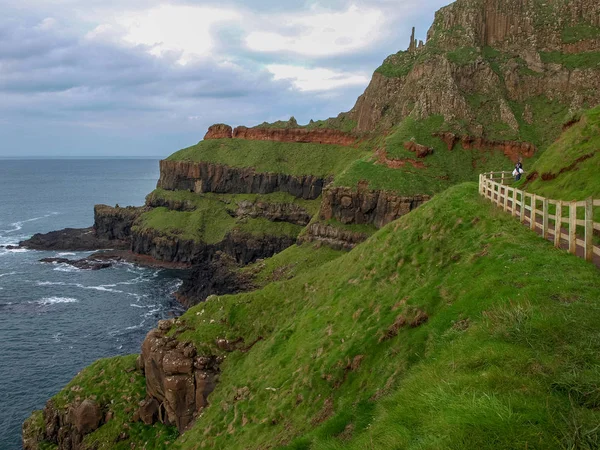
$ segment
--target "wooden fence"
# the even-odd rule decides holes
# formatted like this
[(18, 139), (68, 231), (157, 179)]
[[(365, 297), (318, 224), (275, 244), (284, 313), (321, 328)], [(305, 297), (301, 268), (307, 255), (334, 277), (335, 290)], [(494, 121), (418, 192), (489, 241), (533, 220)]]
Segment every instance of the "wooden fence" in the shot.
[[(528, 225), (531, 230), (540, 230), (545, 239), (553, 237), (555, 247), (560, 248), (562, 239), (568, 243), (568, 249), (570, 253), (577, 254), (577, 248), (582, 247), (582, 256), (588, 261), (593, 261), (594, 254), (600, 256), (600, 247), (594, 245), (594, 230), (600, 233), (600, 223), (593, 220), (594, 207), (600, 207), (600, 200), (594, 200), (590, 198), (584, 201), (571, 202), (549, 199), (508, 186), (507, 182), (512, 182), (513, 177), (511, 172), (492, 172), (479, 175), (479, 193), (485, 197), (516, 217), (523, 223)], [(577, 234), (577, 227), (583, 227), (583, 240)], [(578, 219), (577, 214), (579, 210), (582, 219)], [(564, 228), (563, 224), (568, 224)]]

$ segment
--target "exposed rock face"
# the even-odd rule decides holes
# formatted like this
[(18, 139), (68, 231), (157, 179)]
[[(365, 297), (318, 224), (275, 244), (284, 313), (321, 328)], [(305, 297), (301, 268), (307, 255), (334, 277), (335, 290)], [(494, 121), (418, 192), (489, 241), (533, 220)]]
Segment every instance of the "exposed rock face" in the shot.
[(78, 450), (86, 448), (83, 444), (83, 440), (86, 435), (96, 430), (102, 425), (104, 417), (102, 409), (94, 400), (86, 399), (81, 402), (69, 405), (67, 409), (59, 409), (52, 401), (48, 401), (43, 411), (45, 425), (42, 436), (37, 436), (31, 428), (31, 424), (25, 422), (23, 429), (23, 446), (24, 450), (38, 450), (38, 444), (40, 439), (57, 445), (59, 450)]
[(131, 234), (131, 228), (134, 222), (146, 209), (142, 207), (133, 207), (129, 206), (124, 208), (118, 207), (112, 207), (105, 205), (95, 205), (94, 210), (94, 227), (96, 234), (99, 238), (111, 240), (126, 240), (130, 238)]
[(156, 420), (169, 425), (175, 425), (180, 432), (184, 431), (192, 422), (199, 411), (208, 404), (208, 397), (218, 382), (220, 358), (211, 355), (205, 356), (200, 356), (192, 344), (178, 342), (175, 337), (166, 336), (174, 321), (159, 321), (158, 328), (150, 330), (143, 343), (140, 364), (143, 369), (146, 380), (147, 400), (140, 405), (139, 417), (146, 423)]
[(224, 124), (217, 124), (210, 126), (204, 138), (205, 140), (216, 139), (229, 139), (233, 137), (233, 131), (231, 126)]
[(424, 158), (429, 155), (433, 153), (434, 149), (411, 141), (412, 142), (407, 142), (404, 144), (404, 148), (415, 153), (418, 159), (419, 158)]
[(470, 136), (459, 136), (453, 133), (447, 132), (443, 133), (434, 133), (433, 135), (440, 138), (448, 146), (448, 150), (453, 150), (456, 144), (460, 142), (465, 149), (488, 150), (495, 150), (503, 152), (508, 158), (515, 162), (522, 158), (530, 158), (536, 153), (537, 149), (533, 144), (525, 142), (509, 141), (500, 141), (488, 140), (480, 137)]
[(217, 252), (212, 260), (200, 261), (192, 270), (184, 280), (182, 285), (177, 292), (176, 296), (179, 302), (186, 307), (190, 307), (204, 301), (211, 295), (222, 295), (233, 294), (246, 291), (253, 289), (253, 285), (248, 277), (244, 277), (238, 270), (239, 266), (231, 256), (221, 252)]
[(428, 195), (423, 195), (407, 197), (384, 191), (377, 191), (339, 187), (325, 189), (319, 217), (324, 220), (335, 219), (344, 224), (372, 224), (380, 228), (415, 209), (430, 199)]
[(491, 141), (481, 138), (467, 136), (462, 138), (461, 139), (461, 144), (466, 149), (474, 149), (481, 150), (492, 149), (500, 151), (506, 156), (514, 162), (516, 162), (524, 157), (529, 158), (533, 156), (536, 151), (536, 147), (532, 144), (524, 142), (506, 141)]
[(224, 240), (216, 244), (207, 244), (190, 240), (179, 239), (175, 237), (166, 237), (157, 232), (151, 230), (142, 232), (134, 232), (132, 238), (132, 251), (137, 254), (148, 255), (155, 259), (162, 261), (179, 263), (194, 264), (204, 260), (210, 260), (218, 250), (230, 255), (240, 264), (245, 265), (259, 258), (267, 258), (294, 244), (296, 239), (290, 236), (263, 236), (259, 237), (235, 231), (227, 235)]
[(167, 190), (185, 190), (200, 193), (209, 192), (235, 194), (266, 194), (276, 192), (286, 192), (299, 198), (310, 199), (318, 199), (327, 180), (313, 176), (295, 176), (277, 173), (258, 173), (252, 168), (235, 168), (223, 165), (201, 162), (162, 160), (160, 164), (160, 177), (157, 187)]
[(302, 225), (306, 225), (311, 221), (311, 216), (307, 210), (296, 204), (284, 203), (270, 203), (259, 201), (254, 202), (250, 201), (240, 201), (234, 214), (238, 217), (244, 217), (257, 218), (261, 217), (274, 222), (287, 222)]
[(369, 236), (365, 234), (341, 229), (330, 225), (319, 223), (313, 223), (308, 226), (305, 234), (304, 234), (298, 239), (298, 243), (301, 244), (305, 242), (320, 242), (335, 249), (343, 249), (350, 250), (360, 243), (366, 240)]
[(82, 229), (73, 229), (69, 228), (44, 234), (35, 234), (32, 238), (18, 243), (22, 247), (37, 250), (49, 250), (56, 251), (60, 250), (69, 251), (83, 251), (105, 249), (125, 249), (129, 247), (128, 241), (110, 240), (103, 237), (99, 238), (96, 234), (93, 227)]
[(330, 144), (337, 145), (350, 146), (355, 144), (357, 139), (355, 136), (338, 130), (328, 129), (313, 129), (291, 128), (277, 129), (279, 128), (263, 128), (259, 127), (251, 128), (240, 126), (235, 129), (233, 133), (234, 138), (250, 140), (258, 140), (284, 142), (307, 143)]
[[(394, 71), (378, 70), (367, 88), (347, 117), (357, 122), (356, 132), (369, 132), (378, 129), (388, 129), (409, 116), (418, 120), (434, 115), (443, 115), (447, 124), (461, 135), (469, 135), (497, 140), (519, 140), (521, 136), (521, 122), (528, 123), (546, 119), (541, 111), (532, 108), (539, 96), (560, 103), (567, 111), (600, 103), (600, 67), (568, 62), (562, 55), (600, 51), (600, 39), (577, 35), (577, 27), (600, 27), (600, 3), (593, 0), (554, 1), (540, 2), (529, 0), (459, 0), (437, 12), (425, 46), (417, 47), (413, 36), (408, 51), (390, 56), (382, 67), (394, 67)], [(477, 96), (486, 100), (482, 105), (472, 100)]]

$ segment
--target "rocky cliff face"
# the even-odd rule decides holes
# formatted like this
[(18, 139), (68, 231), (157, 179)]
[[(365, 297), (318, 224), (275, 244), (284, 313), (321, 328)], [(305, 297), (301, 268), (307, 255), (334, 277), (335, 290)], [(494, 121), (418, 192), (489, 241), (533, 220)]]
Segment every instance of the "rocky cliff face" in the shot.
[(205, 140), (216, 139), (229, 139), (233, 137), (233, 130), (231, 126), (224, 124), (217, 124), (210, 126), (204, 138)]
[(323, 200), (319, 214), (319, 218), (323, 220), (335, 219), (344, 224), (372, 224), (380, 228), (417, 208), (430, 199), (428, 195), (423, 195), (407, 197), (398, 195), (390, 192), (335, 187), (326, 189), (323, 196)]
[(235, 194), (266, 194), (276, 192), (286, 192), (298, 198), (315, 199), (320, 196), (323, 188), (328, 180), (311, 175), (301, 176), (295, 176), (278, 173), (258, 173), (252, 168), (237, 168), (204, 162), (178, 161), (162, 160), (160, 164), (160, 177), (157, 187), (167, 190), (183, 190), (201, 193), (209, 192)]
[(317, 222), (308, 225), (305, 233), (298, 238), (298, 244), (317, 242), (324, 244), (334, 249), (345, 250), (351, 250), (358, 244), (368, 239), (369, 235), (363, 233), (346, 230), (327, 224)]
[(147, 398), (140, 406), (138, 418), (148, 424), (158, 421), (170, 425), (175, 425), (181, 433), (190, 425), (199, 411), (208, 404), (208, 396), (214, 389), (218, 380), (221, 358), (212, 355), (204, 356), (198, 355), (196, 348), (192, 344), (178, 342), (176, 337), (166, 335), (173, 325), (174, 320), (159, 322), (158, 327), (150, 331), (143, 342), (139, 365), (145, 374)]
[[(461, 136), (483, 137), (494, 141), (534, 139), (533, 144), (539, 145), (545, 140), (528, 134), (527, 126), (533, 122), (552, 121), (561, 122), (568, 111), (600, 103), (600, 68), (597, 63), (600, 49), (600, 35), (581, 31), (600, 26), (600, 3), (593, 0), (556, 1), (540, 2), (531, 0), (459, 0), (437, 12), (425, 46), (416, 46), (412, 40), (408, 51), (390, 56), (376, 72), (369, 86), (347, 116), (358, 123), (355, 131), (364, 132), (390, 128), (409, 116), (419, 120), (434, 115), (444, 115), (447, 127)], [(553, 101), (555, 110), (563, 111), (560, 118), (552, 118), (544, 108)]]
[(128, 240), (131, 235), (131, 229), (136, 219), (147, 209), (142, 207), (127, 207), (123, 208), (117, 207), (112, 207), (105, 205), (95, 205), (94, 210), (94, 228), (96, 235), (100, 238), (111, 240)]
[(356, 143), (357, 139), (355, 136), (338, 130), (328, 129), (282, 128), (257, 127), (251, 128), (240, 126), (232, 130), (229, 125), (219, 124), (211, 126), (204, 138), (205, 140), (214, 139), (225, 139), (232, 138), (250, 140), (270, 141), (296, 143), (312, 143), (351, 146)]
[(228, 234), (223, 241), (216, 244), (207, 244), (190, 240), (180, 239), (175, 236), (167, 237), (156, 231), (148, 230), (142, 232), (134, 230), (131, 240), (131, 248), (134, 253), (150, 256), (156, 260), (170, 262), (188, 264), (192, 265), (204, 260), (211, 260), (215, 253), (220, 251), (232, 256), (240, 264), (245, 265), (259, 258), (267, 258), (281, 251), (295, 243), (295, 238), (288, 236), (255, 236), (235, 231)]
[(308, 143), (328, 144), (337, 145), (350, 146), (356, 143), (357, 139), (356, 137), (338, 130), (326, 129), (311, 129), (293, 128), (289, 129), (265, 128), (255, 127), (257, 128), (249, 128), (241, 126), (235, 129), (233, 133), (234, 138), (250, 140), (261, 140), (283, 142)]

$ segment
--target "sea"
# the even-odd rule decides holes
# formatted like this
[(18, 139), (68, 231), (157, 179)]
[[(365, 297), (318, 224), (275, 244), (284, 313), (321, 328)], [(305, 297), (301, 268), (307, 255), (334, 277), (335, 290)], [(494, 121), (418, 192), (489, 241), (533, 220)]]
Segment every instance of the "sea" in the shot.
[[(77, 269), (67, 265), (40, 263), (41, 258), (50, 257), (83, 258), (92, 252), (50, 252), (0, 249), (0, 450), (21, 449), (21, 424), (34, 410), (43, 408), (47, 400), (54, 395), (85, 367), (100, 358), (137, 353), (146, 334), (159, 320), (180, 315), (183, 311), (171, 294), (180, 286), (181, 272), (140, 267), (121, 262), (110, 268), (94, 271)], [(13, 160), (1, 159), (0, 164), (0, 245), (14, 244), (35, 234), (70, 227), (87, 227), (93, 224), (93, 206), (97, 204), (142, 206), (146, 195), (154, 189), (159, 175), (158, 161), (142, 159), (54, 160)]]

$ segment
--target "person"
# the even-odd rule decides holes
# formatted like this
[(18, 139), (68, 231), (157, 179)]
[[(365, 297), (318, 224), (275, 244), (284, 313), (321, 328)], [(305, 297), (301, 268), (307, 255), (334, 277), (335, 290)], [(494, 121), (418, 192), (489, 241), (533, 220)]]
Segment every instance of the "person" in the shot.
[(515, 181), (519, 181), (521, 178), (521, 176), (524, 172), (521, 160), (519, 160), (516, 164), (512, 174), (515, 178)]

